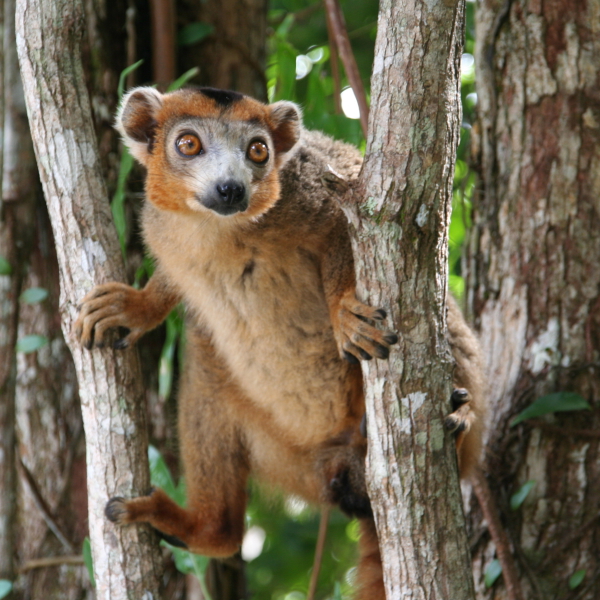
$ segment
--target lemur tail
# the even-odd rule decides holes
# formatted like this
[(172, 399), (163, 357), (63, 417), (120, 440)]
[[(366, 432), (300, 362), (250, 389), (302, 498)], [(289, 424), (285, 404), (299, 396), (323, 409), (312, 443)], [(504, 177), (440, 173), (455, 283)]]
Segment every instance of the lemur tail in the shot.
[(360, 519), (360, 526), (361, 536), (359, 542), (359, 550), (360, 554), (357, 569), (357, 588), (356, 595), (354, 600), (385, 600), (385, 592), (383, 578), (383, 572), (378, 540), (374, 520), (371, 518)]

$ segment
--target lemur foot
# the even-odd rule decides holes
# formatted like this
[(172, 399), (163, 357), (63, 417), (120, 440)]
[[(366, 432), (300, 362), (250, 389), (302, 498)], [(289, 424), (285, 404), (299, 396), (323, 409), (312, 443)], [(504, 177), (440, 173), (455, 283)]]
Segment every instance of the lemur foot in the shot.
[(470, 429), (475, 416), (471, 409), (469, 393), (465, 388), (457, 388), (452, 391), (451, 399), (453, 412), (445, 418), (445, 425), (448, 430), (456, 434), (467, 433)]

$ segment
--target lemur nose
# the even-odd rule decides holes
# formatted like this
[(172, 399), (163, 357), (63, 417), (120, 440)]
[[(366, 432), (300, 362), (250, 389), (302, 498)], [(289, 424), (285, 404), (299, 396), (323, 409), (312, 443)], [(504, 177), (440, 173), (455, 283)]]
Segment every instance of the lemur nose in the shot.
[(227, 181), (221, 184), (216, 185), (217, 192), (224, 201), (229, 204), (236, 204), (244, 200), (245, 196), (245, 188), (246, 187), (232, 180), (231, 181)]

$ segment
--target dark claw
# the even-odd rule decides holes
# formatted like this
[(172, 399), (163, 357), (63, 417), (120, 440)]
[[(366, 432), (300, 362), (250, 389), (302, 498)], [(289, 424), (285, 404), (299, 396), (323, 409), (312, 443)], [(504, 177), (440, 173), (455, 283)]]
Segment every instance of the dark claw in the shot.
[(112, 348), (120, 350), (125, 349), (129, 346), (129, 345), (128, 341), (124, 338), (115, 341)]
[(454, 412), (463, 405), (469, 401), (469, 396), (468, 391), (464, 388), (457, 388), (453, 390), (451, 395), (451, 399), (453, 410)]
[(345, 360), (351, 364), (360, 364), (360, 361), (352, 354), (346, 351), (343, 352), (344, 358)]
[(379, 320), (384, 320), (387, 316), (387, 314), (385, 310), (380, 308), (380, 309), (375, 310), (373, 314), (373, 318)]
[(463, 432), (466, 428), (466, 424), (464, 420), (459, 420), (454, 417), (450, 415), (445, 419), (445, 423), (446, 429), (452, 433), (457, 434)]
[(86, 342), (85, 346), (87, 350), (91, 350), (92, 349), (94, 344), (93, 339), (92, 337), (88, 342)]
[(399, 339), (397, 335), (393, 333), (386, 333), (383, 338), (386, 343), (390, 345), (393, 345), (397, 343)]
[(364, 438), (367, 438), (367, 426), (366, 413), (365, 413), (362, 418), (360, 423), (359, 430), (361, 434)]
[(105, 515), (111, 522), (115, 523), (119, 523), (121, 515), (126, 512), (123, 507), (125, 500), (121, 497), (112, 497), (108, 502), (105, 507)]
[(372, 360), (373, 357), (371, 355), (361, 348), (358, 348), (359, 353), (364, 360)]
[(152, 528), (160, 538), (169, 544), (175, 547), (180, 548), (186, 549), (189, 547), (185, 543), (178, 538), (164, 533), (156, 528), (152, 527)]
[(389, 349), (381, 345), (377, 344), (376, 343), (375, 349), (375, 353), (377, 358), (381, 359), (385, 359), (389, 358), (389, 353), (390, 353)]

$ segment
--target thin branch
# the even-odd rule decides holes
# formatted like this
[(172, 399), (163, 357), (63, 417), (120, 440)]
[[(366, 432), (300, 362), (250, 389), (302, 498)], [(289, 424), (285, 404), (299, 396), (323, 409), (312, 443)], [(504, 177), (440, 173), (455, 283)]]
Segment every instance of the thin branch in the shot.
[(341, 114), (342, 110), (341, 103), (341, 79), (339, 65), (339, 55), (330, 15), (329, 11), (326, 11), (326, 22), (327, 26), (330, 52), (330, 60), (334, 89), (333, 95), (335, 111), (336, 114)]
[(501, 523), (497, 507), (485, 477), (481, 471), (478, 471), (472, 481), (474, 491), (488, 525), (488, 529), (495, 545), (499, 561), (502, 567), (502, 572), (507, 593), (508, 600), (524, 600), (520, 582), (511, 550), (507, 534)]
[(153, 72), (154, 80), (160, 84), (167, 84), (173, 81), (176, 75), (175, 60), (175, 21), (173, 0), (151, 0), (152, 31), (153, 65)]
[(30, 570), (44, 568), (48, 568), (63, 565), (85, 565), (83, 556), (79, 555), (70, 555), (68, 556), (62, 556), (48, 557), (30, 560), (23, 564), (19, 569), (19, 573), (23, 573)]
[(321, 511), (321, 516), (313, 566), (308, 592), (306, 600), (314, 600), (318, 582), (319, 573), (321, 568), (323, 552), (326, 539), (330, 510), (329, 506), (324, 506)]
[(20, 457), (18, 463), (22, 471), (27, 482), (33, 497), (35, 503), (47, 525), (57, 538), (69, 552), (74, 553), (74, 547), (62, 531), (51, 513), (47, 503), (41, 493), (33, 475), (24, 463)]
[(334, 36), (336, 45), (346, 72), (348, 79), (353, 90), (359, 106), (361, 124), (364, 136), (367, 136), (368, 117), (369, 111), (367, 103), (366, 96), (356, 61), (350, 43), (342, 11), (338, 0), (324, 0), (327, 14), (330, 21)]

